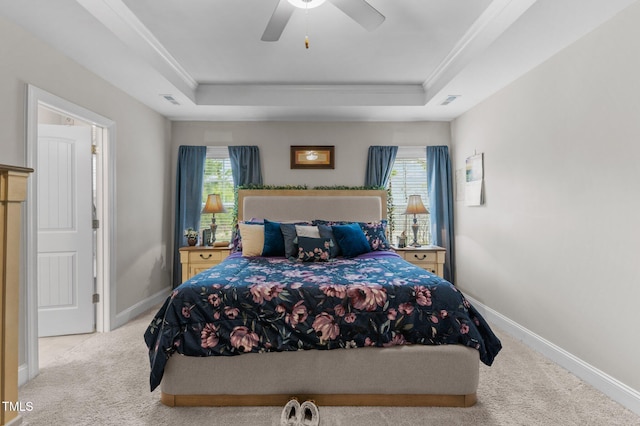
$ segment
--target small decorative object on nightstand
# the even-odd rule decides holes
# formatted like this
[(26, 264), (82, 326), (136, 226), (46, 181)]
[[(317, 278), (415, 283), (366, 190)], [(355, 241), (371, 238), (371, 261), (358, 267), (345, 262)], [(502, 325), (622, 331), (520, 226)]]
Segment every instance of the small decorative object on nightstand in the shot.
[(219, 194), (209, 194), (205, 205), (201, 213), (212, 213), (212, 221), (210, 227), (211, 232), (209, 241), (203, 241), (203, 245), (213, 246), (215, 242), (215, 235), (217, 227), (215, 220), (215, 213), (222, 213), (226, 212), (226, 211), (223, 205)]
[(406, 247), (406, 243), (407, 239), (405, 232), (403, 231), (399, 237), (398, 235), (398, 241), (397, 246), (398, 248), (402, 248)]
[(406, 261), (422, 268), (443, 278), (443, 272), (445, 259), (446, 249), (442, 247), (431, 245), (427, 246), (398, 248), (392, 245), (392, 249), (396, 251), (398, 255), (402, 256)]
[(189, 246), (194, 246), (197, 244), (198, 238), (198, 231), (197, 231), (192, 228), (187, 228), (189, 229), (185, 230), (184, 235), (186, 238), (187, 242)]
[(222, 262), (230, 253), (230, 248), (228, 246), (216, 247), (204, 247), (200, 246), (196, 247), (184, 247), (180, 248), (180, 259), (182, 267), (182, 282), (183, 282), (200, 273)]
[(412, 228), (414, 236), (412, 247), (420, 247), (420, 245), (417, 241), (417, 235), (419, 226), (417, 223), (417, 214), (427, 214), (429, 213), (422, 201), (420, 195), (410, 195), (408, 201), (406, 210), (404, 214), (413, 214), (413, 223)]

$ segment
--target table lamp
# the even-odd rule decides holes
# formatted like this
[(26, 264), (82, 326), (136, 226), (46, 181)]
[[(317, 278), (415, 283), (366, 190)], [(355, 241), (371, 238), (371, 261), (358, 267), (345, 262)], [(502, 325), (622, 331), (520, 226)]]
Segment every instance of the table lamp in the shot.
[(419, 226), (417, 223), (417, 214), (427, 214), (429, 213), (422, 201), (420, 195), (410, 195), (408, 201), (406, 210), (404, 214), (413, 214), (413, 223), (412, 228), (414, 236), (412, 246), (416, 247), (420, 247), (420, 245), (417, 241), (417, 235)]
[(226, 211), (223, 205), (219, 194), (209, 194), (205, 205), (201, 213), (212, 213), (212, 219), (210, 227), (211, 232), (210, 234), (209, 245), (213, 247), (215, 240), (215, 235), (217, 227), (215, 219), (215, 213), (222, 213), (226, 212)]

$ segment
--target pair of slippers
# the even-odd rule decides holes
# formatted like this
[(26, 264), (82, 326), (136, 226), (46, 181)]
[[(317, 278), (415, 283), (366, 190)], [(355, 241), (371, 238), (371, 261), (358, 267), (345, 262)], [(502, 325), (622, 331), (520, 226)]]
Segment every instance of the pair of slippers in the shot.
[(281, 416), (281, 426), (318, 426), (320, 421), (319, 414), (319, 410), (314, 401), (310, 400), (304, 401), (301, 405), (296, 398), (292, 398), (283, 408)]

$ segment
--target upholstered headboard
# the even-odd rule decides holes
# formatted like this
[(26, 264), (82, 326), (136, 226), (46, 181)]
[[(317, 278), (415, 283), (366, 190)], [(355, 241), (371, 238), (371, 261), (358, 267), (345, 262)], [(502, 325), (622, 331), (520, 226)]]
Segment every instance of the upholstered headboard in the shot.
[(345, 220), (367, 222), (376, 221), (387, 218), (387, 193), (383, 190), (238, 190), (238, 220), (249, 220), (253, 218), (261, 219), (265, 218), (276, 221), (309, 220), (317, 219), (332, 220)]

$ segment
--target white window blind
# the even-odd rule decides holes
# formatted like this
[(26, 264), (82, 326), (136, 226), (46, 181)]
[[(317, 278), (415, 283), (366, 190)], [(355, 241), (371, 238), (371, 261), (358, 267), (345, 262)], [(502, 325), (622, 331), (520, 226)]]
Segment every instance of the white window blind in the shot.
[[(208, 146), (205, 164), (203, 187), (203, 196), (201, 204), (202, 209), (206, 202), (208, 194), (220, 194), (224, 206), (227, 211), (226, 213), (218, 213), (215, 215), (217, 227), (216, 236), (216, 241), (230, 241), (232, 230), (232, 215), (234, 203), (234, 191), (230, 160), (227, 146)], [(211, 221), (211, 214), (202, 214), (200, 222), (200, 233), (202, 236), (202, 230), (209, 229)]]
[[(412, 226), (413, 222), (413, 215), (405, 215), (408, 197), (415, 194), (420, 195), (424, 205), (429, 211), (429, 204), (427, 188), (427, 176), (426, 147), (401, 147), (398, 150), (389, 182), (394, 208), (393, 215), (394, 228), (391, 234), (391, 243), (396, 245), (399, 237), (403, 231), (407, 237), (407, 244), (411, 244), (413, 240)], [(423, 245), (430, 244), (431, 240), (430, 229), (430, 219), (428, 214), (416, 215), (419, 228), (417, 242)]]

